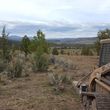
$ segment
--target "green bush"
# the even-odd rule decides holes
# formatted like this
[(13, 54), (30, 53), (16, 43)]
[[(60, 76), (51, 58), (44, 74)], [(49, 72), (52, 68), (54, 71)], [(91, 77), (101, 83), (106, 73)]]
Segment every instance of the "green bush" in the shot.
[(33, 68), (34, 72), (41, 71), (39, 72), (47, 71), (49, 63), (48, 57), (47, 53), (48, 55), (48, 49), (49, 51), (48, 44), (45, 39), (45, 35), (40, 29), (37, 33), (37, 36), (33, 38), (35, 38), (34, 42), (36, 45), (36, 53), (34, 59)]
[(57, 49), (58, 48), (54, 48), (52, 52), (53, 55), (58, 55), (59, 53)]
[(43, 55), (36, 54), (34, 59), (33, 70), (34, 72), (41, 71), (39, 72), (47, 71), (49, 63), (49, 62), (48, 58), (46, 54), (41, 54)]

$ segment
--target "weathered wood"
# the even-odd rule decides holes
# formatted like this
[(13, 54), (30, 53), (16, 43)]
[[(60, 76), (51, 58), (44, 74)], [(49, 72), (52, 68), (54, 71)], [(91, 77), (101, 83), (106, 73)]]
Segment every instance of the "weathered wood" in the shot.
[(103, 77), (102, 76), (101, 81), (103, 81), (105, 83), (110, 86), (110, 81)]
[(103, 87), (105, 89), (110, 92), (110, 86), (107, 85), (97, 79), (95, 79), (96, 83)]

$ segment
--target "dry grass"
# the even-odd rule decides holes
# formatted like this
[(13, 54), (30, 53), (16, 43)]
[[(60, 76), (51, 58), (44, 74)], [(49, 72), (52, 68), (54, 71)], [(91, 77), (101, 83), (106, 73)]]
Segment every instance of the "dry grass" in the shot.
[(47, 74), (34, 74), (30, 76), (31, 77), (17, 79), (9, 82), (7, 85), (1, 85), (0, 90), (0, 108), (4, 108), (6, 110), (6, 108), (9, 108), (13, 110), (74, 110), (79, 110), (80, 108), (77, 99), (77, 97), (74, 97), (74, 95), (69, 86), (68, 89), (70, 90), (68, 90), (62, 94), (58, 95), (55, 95), (52, 90), (52, 88), (48, 85), (48, 81)]
[[(77, 80), (78, 80), (85, 75), (93, 71), (94, 69), (98, 64), (98, 57), (96, 56), (74, 56), (68, 55), (70, 56), (66, 55), (60, 55), (57, 57), (65, 60), (65, 62), (70, 62), (71, 63), (72, 61), (73, 65), (76, 65), (77, 66), (77, 70), (72, 70), (74, 71), (68, 70), (67, 72), (69, 75), (71, 75), (69, 74), (73, 75), (74, 79)], [(59, 71), (57, 70), (59, 69), (55, 70), (55, 71)], [(61, 71), (61, 68), (60, 69)]]
[[(54, 94), (52, 87), (49, 84), (48, 77), (47, 73), (37, 73), (39, 74), (30, 73), (32, 74), (28, 73), (30, 74), (29, 77), (25, 77), (17, 79), (10, 80), (6, 80), (5, 78), (5, 85), (4, 83), (0, 83), (0, 110), (40, 110), (81, 110), (79, 99), (73, 90), (72, 91), (71, 85), (68, 85), (67, 90), (63, 93), (58, 95)], [(78, 65), (78, 71), (70, 70), (66, 71), (66, 73), (73, 76), (73, 78), (78, 79), (79, 79), (88, 72), (90, 72), (97, 63), (97, 57), (92, 56), (94, 57), (76, 56), (57, 56), (66, 59), (66, 61), (72, 61), (74, 65), (75, 64)], [(57, 72), (62, 74), (64, 73), (60, 67), (56, 68), (53, 69), (53, 66), (52, 68), (54, 72)]]

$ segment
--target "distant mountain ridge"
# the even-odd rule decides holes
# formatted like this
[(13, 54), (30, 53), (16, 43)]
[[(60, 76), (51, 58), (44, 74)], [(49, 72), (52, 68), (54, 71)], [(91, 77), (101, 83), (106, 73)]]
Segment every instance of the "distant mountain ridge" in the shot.
[[(8, 37), (9, 40), (16, 41), (21, 41), (22, 39), (22, 37), (16, 35), (12, 35)], [(31, 39), (34, 37), (29, 37)]]
[[(94, 44), (92, 43), (96, 42), (97, 38), (96, 37), (84, 38), (86, 37), (82, 38), (63, 38), (49, 39), (48, 37), (47, 41), (52, 43), (61, 44)], [(21, 41), (22, 39), (22, 37), (14, 35), (10, 36), (7, 38), (10, 40), (17, 41)], [(32, 39), (32, 37), (29, 38)]]
[(90, 38), (63, 38), (59, 39), (61, 38), (57, 39), (48, 39), (48, 41), (54, 43), (61, 44), (65, 43), (63, 44), (92, 44), (96, 42), (97, 38), (96, 37), (92, 37)]
[(10, 40), (17, 41), (21, 41), (22, 39), (22, 37), (16, 35), (12, 35), (7, 38)]

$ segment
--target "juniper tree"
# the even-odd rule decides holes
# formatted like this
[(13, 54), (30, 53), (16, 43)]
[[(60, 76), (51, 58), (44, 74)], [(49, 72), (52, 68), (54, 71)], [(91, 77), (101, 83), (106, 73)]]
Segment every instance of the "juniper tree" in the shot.
[(46, 42), (45, 35), (40, 29), (37, 33), (37, 35), (38, 36), (34, 37), (35, 41), (34, 43), (36, 44), (36, 48), (35, 61), (35, 65), (34, 66), (36, 70), (37, 68), (37, 71), (46, 71), (48, 67), (48, 59), (46, 54), (48, 54), (48, 43)]
[(95, 43), (95, 44), (97, 55), (99, 55), (100, 45), (100, 40), (105, 39), (106, 39), (110, 38), (110, 29), (104, 29), (106, 30), (102, 30), (98, 32), (97, 37), (98, 38), (96, 42)]
[(22, 39), (21, 44), (21, 50), (24, 51), (26, 58), (27, 56), (30, 52), (30, 47), (29, 49), (30, 44), (30, 40), (27, 36), (26, 34)]
[(4, 26), (2, 31), (1, 38), (1, 44), (2, 52), (2, 56), (4, 60), (8, 60), (9, 58), (9, 50), (8, 39), (8, 35), (10, 35), (6, 33), (6, 27)]

